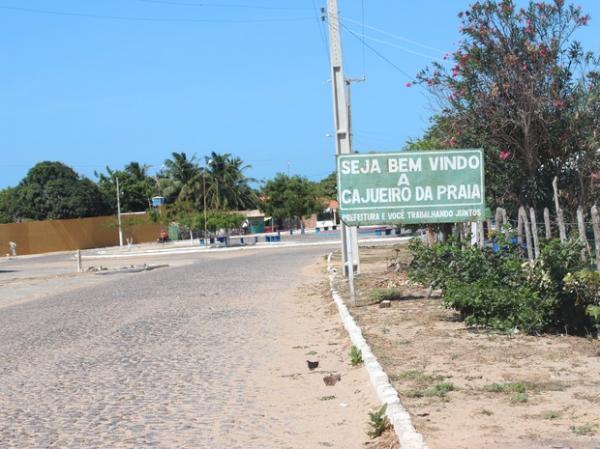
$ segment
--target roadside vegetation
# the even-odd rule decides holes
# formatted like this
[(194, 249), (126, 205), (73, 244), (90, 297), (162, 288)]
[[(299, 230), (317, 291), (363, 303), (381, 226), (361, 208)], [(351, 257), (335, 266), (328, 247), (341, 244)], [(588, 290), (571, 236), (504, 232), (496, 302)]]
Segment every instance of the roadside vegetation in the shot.
[(522, 248), (498, 237), (500, 250), (495, 251), (491, 248), (480, 249), (467, 242), (453, 240), (429, 246), (416, 239), (411, 241), (408, 248), (413, 258), (408, 270), (409, 276), (412, 281), (441, 289), (445, 306), (458, 311), (468, 325), (487, 327), (510, 332), (520, 331), (531, 334), (546, 332), (558, 332), (585, 335), (597, 332), (596, 310), (600, 305), (600, 273), (591, 270), (588, 262), (581, 260), (582, 244), (575, 239), (562, 244), (559, 240), (551, 240), (543, 244), (539, 258), (532, 264), (525, 262)]

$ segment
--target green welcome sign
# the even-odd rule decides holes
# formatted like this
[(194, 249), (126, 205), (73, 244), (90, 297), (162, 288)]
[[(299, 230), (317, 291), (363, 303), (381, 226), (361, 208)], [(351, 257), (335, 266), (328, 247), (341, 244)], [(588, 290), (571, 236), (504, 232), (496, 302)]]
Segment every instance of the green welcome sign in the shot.
[(338, 155), (337, 160), (338, 192), (339, 211), (341, 219), (348, 225), (361, 225), (407, 223), (449, 223), (482, 220), (485, 216), (485, 196), (483, 151), (479, 149), (466, 149), (462, 150), (438, 150), (415, 152), (375, 153)]

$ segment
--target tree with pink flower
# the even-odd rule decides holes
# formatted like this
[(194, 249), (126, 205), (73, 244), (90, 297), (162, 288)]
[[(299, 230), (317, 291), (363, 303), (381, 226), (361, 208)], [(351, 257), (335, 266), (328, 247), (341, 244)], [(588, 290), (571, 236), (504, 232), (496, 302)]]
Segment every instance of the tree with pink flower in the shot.
[(600, 162), (596, 153), (600, 145), (600, 57), (585, 51), (575, 37), (578, 28), (590, 25), (590, 17), (578, 7), (559, 0), (530, 2), (526, 7), (517, 8), (514, 0), (483, 0), (475, 2), (467, 11), (459, 13), (462, 40), (449, 58), (454, 63), (436, 63), (418, 74), (416, 81), (428, 89), (439, 101), (440, 109), (425, 139), (434, 137), (448, 146), (484, 147), (486, 154), (488, 204), (510, 207), (522, 203), (538, 207), (551, 206), (551, 180), (559, 175), (561, 188), (573, 205), (588, 204), (595, 201), (591, 175), (600, 169)]

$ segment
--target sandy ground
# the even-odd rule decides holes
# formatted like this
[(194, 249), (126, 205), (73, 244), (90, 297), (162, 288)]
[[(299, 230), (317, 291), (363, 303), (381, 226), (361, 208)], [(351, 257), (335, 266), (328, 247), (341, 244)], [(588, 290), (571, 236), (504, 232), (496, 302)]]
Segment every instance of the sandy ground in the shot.
[[(600, 341), (570, 336), (517, 336), (467, 329), (454, 312), (444, 309), (439, 298), (424, 299), (424, 288), (408, 285), (405, 273), (386, 273), (386, 258), (392, 255), (391, 249), (361, 249), (363, 273), (357, 281), (360, 305), (350, 309), (400, 395), (402, 403), (409, 410), (418, 431), (422, 433), (431, 449), (525, 449), (560, 448), (583, 449), (600, 448), (600, 352)], [(368, 293), (375, 287), (398, 287), (403, 293), (403, 300), (392, 301), (391, 309), (369, 304)], [(339, 286), (342, 293), (347, 288), (341, 280)]]
[[(263, 342), (266, 353), (257, 357), (255, 365), (244, 381), (255, 391), (261, 392), (257, 400), (256, 408), (265, 410), (265, 422), (260, 423), (260, 428), (271, 433), (273, 445), (264, 445), (260, 440), (246, 441), (247, 435), (255, 431), (249, 430), (229, 437), (242, 447), (305, 448), (398, 448), (395, 437), (391, 431), (375, 441), (368, 438), (368, 411), (378, 408), (378, 403), (364, 367), (352, 367), (349, 362), (350, 342), (342, 326), (330, 296), (324, 258), (312, 257), (313, 263), (306, 265), (301, 273), (291, 274), (289, 287), (279, 291), (280, 302), (276, 303), (256, 332), (266, 329), (265, 335), (257, 335), (257, 341)], [(115, 282), (126, 283), (138, 276), (150, 276), (152, 273), (99, 276), (90, 273), (74, 274), (74, 260), (67, 256), (60, 260), (24, 259), (4, 260), (0, 268), (0, 313), (12, 313), (13, 308), (25, 306), (30, 309), (53, 307), (55, 297), (92, 287), (97, 291), (114, 289)], [(194, 255), (154, 259), (135, 259), (135, 264), (167, 263), (172, 267), (190, 267), (201, 257), (220, 262), (248, 264), (248, 254)], [(88, 261), (86, 265), (100, 265), (113, 268), (128, 265), (121, 260), (113, 261), (104, 259), (100, 262)], [(323, 377), (331, 373), (340, 373), (343, 379), (334, 386), (325, 386)], [(307, 359), (320, 361), (319, 369), (310, 372), (305, 365)]]
[[(353, 448), (365, 447), (372, 448), (398, 448), (395, 437), (391, 432), (378, 440), (370, 441), (366, 434), (369, 429), (367, 411), (378, 408), (378, 403), (364, 367), (352, 367), (349, 362), (350, 343), (337, 314), (337, 309), (330, 299), (328, 282), (325, 278), (325, 262), (305, 268), (304, 276), (323, 281), (306, 283), (296, 290), (287, 314), (282, 316), (279, 344), (273, 346), (273, 363), (264, 374), (275, 393), (270, 399), (274, 408), (283, 414), (293, 413), (293, 424), (307, 434), (306, 447), (312, 447), (310, 441), (316, 442), (318, 447)], [(341, 373), (342, 381), (333, 386), (325, 386), (323, 377), (332, 373)], [(298, 366), (298, 360), (319, 360), (319, 368), (308, 373), (304, 364)], [(317, 422), (326, 423), (326, 432)], [(287, 400), (282, 402), (281, 395), (287, 395)], [(290, 395), (290, 385), (293, 386), (294, 393)]]

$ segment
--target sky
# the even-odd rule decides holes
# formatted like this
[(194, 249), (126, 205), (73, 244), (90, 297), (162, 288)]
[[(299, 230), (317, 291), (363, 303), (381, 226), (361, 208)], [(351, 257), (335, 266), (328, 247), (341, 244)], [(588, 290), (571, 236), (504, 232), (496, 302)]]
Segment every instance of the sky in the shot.
[[(150, 165), (151, 174), (160, 169), (165, 159), (175, 151), (197, 156), (201, 160), (212, 151), (240, 156), (251, 167), (246, 174), (263, 181), (279, 172), (297, 174), (316, 180), (326, 177), (335, 167), (331, 90), (325, 24), (318, 19), (326, 0), (0, 0), (0, 170), (0, 188), (16, 185), (34, 164), (43, 160), (60, 160), (95, 181), (94, 171), (122, 167), (132, 160)], [(345, 76), (366, 80), (352, 85), (354, 150), (361, 151), (392, 151), (401, 149), (409, 138), (418, 138), (427, 128), (436, 107), (423, 87), (406, 87), (418, 71), (456, 48), (459, 38), (457, 13), (471, 2), (461, 0), (338, 0), (344, 29), (342, 35)], [(586, 49), (600, 52), (600, 0), (581, 0), (576, 3), (593, 16), (589, 26), (576, 35)], [(364, 33), (367, 47), (356, 36)]]

